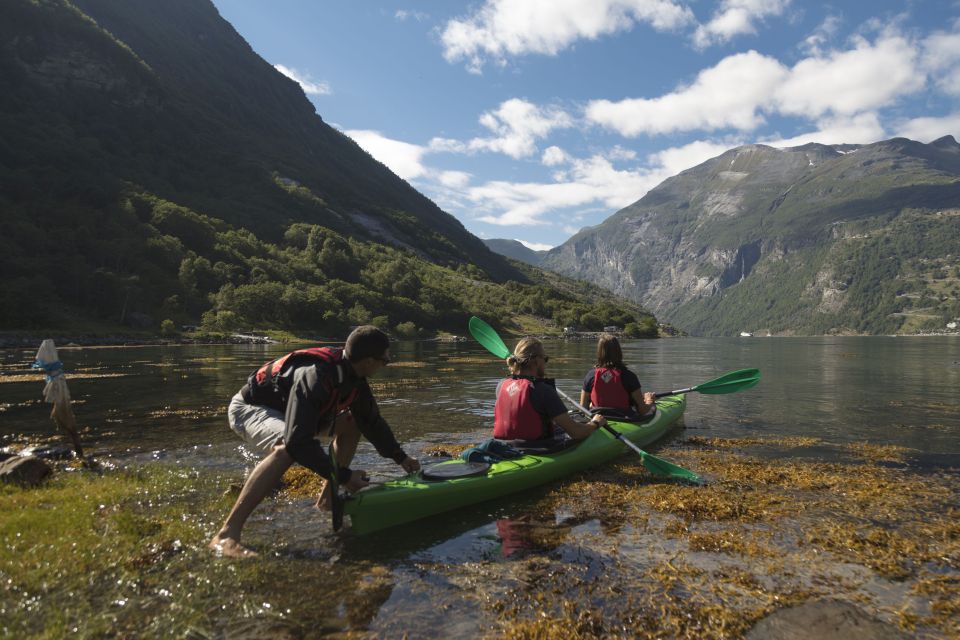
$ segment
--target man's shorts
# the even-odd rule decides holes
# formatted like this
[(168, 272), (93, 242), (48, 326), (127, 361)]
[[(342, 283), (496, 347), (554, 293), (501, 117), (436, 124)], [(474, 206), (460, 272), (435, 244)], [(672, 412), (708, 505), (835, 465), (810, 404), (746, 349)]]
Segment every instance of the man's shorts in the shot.
[(285, 415), (278, 410), (259, 405), (247, 404), (239, 391), (231, 400), (228, 409), (228, 419), (230, 427), (242, 440), (251, 446), (265, 452), (269, 452), (282, 440), (285, 430)]

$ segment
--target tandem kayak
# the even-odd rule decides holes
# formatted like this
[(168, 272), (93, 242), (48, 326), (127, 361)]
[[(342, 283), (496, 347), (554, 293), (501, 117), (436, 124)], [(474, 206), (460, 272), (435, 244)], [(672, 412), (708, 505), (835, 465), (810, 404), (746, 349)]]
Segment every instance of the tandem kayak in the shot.
[[(360, 535), (411, 522), (461, 507), (496, 498), (534, 487), (609, 461), (625, 451), (626, 447), (607, 431), (602, 429), (596, 431), (581, 442), (556, 453), (525, 456), (493, 463), (484, 475), (441, 480), (427, 480), (417, 473), (361, 491), (347, 499), (344, 505), (344, 514), (350, 516), (352, 531)], [(632, 423), (607, 419), (611, 426), (636, 445), (643, 446), (660, 440), (683, 414), (686, 404), (684, 394), (658, 398), (656, 414), (648, 421)], [(435, 466), (466, 464), (460, 460), (452, 460)]]

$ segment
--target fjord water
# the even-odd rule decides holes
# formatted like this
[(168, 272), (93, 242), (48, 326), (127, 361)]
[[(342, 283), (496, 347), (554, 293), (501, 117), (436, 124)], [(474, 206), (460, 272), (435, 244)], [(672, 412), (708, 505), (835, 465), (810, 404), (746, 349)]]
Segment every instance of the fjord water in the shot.
[[(265, 554), (256, 564), (225, 565), (212, 561), (203, 540), (189, 540), (177, 567), (192, 577), (184, 582), (174, 571), (159, 594), (189, 592), (193, 579), (216, 585), (212, 595), (182, 597), (207, 617), (202, 629), (175, 629), (199, 637), (310, 637), (324, 633), (367, 631), (383, 636), (479, 637), (495, 628), (497, 607), (511, 606), (510, 584), (526, 590), (537, 583), (537, 571), (572, 568), (575, 585), (563, 596), (578, 602), (587, 596), (580, 585), (625, 571), (633, 575), (651, 563), (670, 562), (681, 555), (709, 570), (713, 561), (689, 552), (685, 543), (649, 535), (624, 523), (611, 525), (598, 504), (584, 508), (574, 495), (558, 498), (547, 487), (363, 537), (333, 535), (327, 515), (317, 512), (308, 498), (269, 499), (253, 514), (243, 540)], [(757, 387), (730, 395), (690, 394), (683, 427), (653, 451), (670, 460), (686, 438), (814, 438), (825, 445), (802, 447), (802, 456), (831, 458), (848, 443), (892, 444), (916, 450), (907, 464), (943, 468), (960, 466), (960, 340), (955, 337), (894, 338), (826, 337), (816, 338), (675, 339), (625, 342), (625, 357), (648, 390), (664, 391), (702, 383), (734, 369), (758, 367), (764, 376)], [(171, 466), (197, 480), (198, 490), (218, 494), (248, 471), (260, 456), (243, 448), (226, 426), (225, 405), (251, 371), (291, 346), (220, 346), (60, 349), (87, 451), (114, 465), (134, 468), (145, 462)], [(494, 388), (504, 366), (475, 343), (408, 342), (394, 345), (395, 362), (373, 381), (383, 411), (409, 453), (420, 456), (431, 447), (479, 442), (491, 432)], [(39, 403), (41, 380), (20, 381), (36, 351), (14, 350), (2, 353), (0, 432), (4, 442), (53, 434), (48, 407)], [(594, 342), (548, 341), (549, 371), (561, 389), (574, 395), (593, 358)], [(150, 591), (122, 598), (147, 629), (176, 623), (177, 614), (157, 606), (158, 596)], [(380, 458), (364, 442), (353, 467), (371, 470), (374, 481), (397, 475), (397, 466)], [(221, 510), (200, 515), (204, 536), (212, 535), (225, 517), (231, 498), (224, 498)], [(875, 582), (889, 595), (877, 597), (877, 605), (899, 609), (895, 582)], [(617, 596), (596, 603), (600, 615), (621, 599)], [(623, 476), (623, 488), (652, 480)], [(248, 576), (245, 591), (237, 593), (240, 572)], [(799, 455), (787, 445), (782, 455)], [(145, 636), (174, 634), (170, 629)]]
[[(730, 395), (689, 394), (685, 423), (687, 432), (710, 437), (810, 436), (835, 444), (855, 442), (898, 445), (930, 454), (960, 454), (960, 337), (855, 337), (757, 338), (669, 339), (624, 342), (625, 360), (638, 374), (645, 390), (666, 391), (702, 383), (734, 369), (759, 367), (762, 381), (753, 389)], [(290, 349), (281, 345), (239, 345), (61, 349), (79, 423), (88, 429), (83, 438), (96, 450), (118, 453), (153, 452), (155, 456), (188, 457), (201, 466), (231, 466), (248, 462), (238, 454), (238, 442), (226, 426), (225, 406), (252, 369)], [(493, 393), (504, 366), (475, 343), (402, 342), (394, 345), (395, 361), (374, 382), (383, 412), (402, 443), (415, 455), (431, 445), (476, 442), (492, 429)], [(0, 435), (52, 433), (47, 407), (37, 402), (43, 385), (32, 381), (0, 384)], [(546, 341), (551, 359), (548, 372), (568, 394), (575, 395), (595, 353), (593, 341), (556, 341)], [(35, 353), (25, 350), (2, 351), (2, 371), (7, 374), (24, 374)], [(376, 469), (391, 470), (367, 447), (360, 447), (361, 462)]]

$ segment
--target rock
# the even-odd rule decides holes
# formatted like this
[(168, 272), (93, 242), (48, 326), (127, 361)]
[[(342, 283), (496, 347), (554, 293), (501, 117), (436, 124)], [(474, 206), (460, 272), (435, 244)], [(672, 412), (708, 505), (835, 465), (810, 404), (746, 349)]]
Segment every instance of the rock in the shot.
[(861, 609), (849, 603), (831, 600), (820, 600), (778, 610), (758, 622), (746, 636), (747, 640), (805, 640), (813, 637), (819, 640), (909, 640), (909, 636), (893, 626), (869, 615)]
[(33, 456), (38, 458), (63, 460), (75, 458), (75, 453), (72, 447), (63, 443), (32, 445), (22, 449), (19, 453), (20, 456), (27, 457)]
[(39, 458), (31, 456), (24, 457), (20, 456), (0, 462), (0, 481), (11, 482), (27, 486), (36, 486), (53, 471), (50, 465)]

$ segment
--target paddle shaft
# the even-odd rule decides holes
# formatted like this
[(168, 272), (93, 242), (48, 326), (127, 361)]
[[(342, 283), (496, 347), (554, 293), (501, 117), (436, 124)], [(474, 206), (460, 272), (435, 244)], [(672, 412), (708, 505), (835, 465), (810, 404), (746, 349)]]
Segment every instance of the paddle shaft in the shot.
[[(607, 424), (602, 426), (619, 440), (624, 443), (636, 452), (643, 457), (648, 455), (648, 454)], [(587, 417), (592, 417), (592, 415), (583, 405), (576, 401), (560, 389), (556, 389), (558, 393), (573, 405)]]
[(677, 395), (684, 394), (695, 391), (697, 387), (690, 387), (677, 390), (666, 392), (661, 392), (655, 393), (655, 398), (660, 398), (673, 395)]

